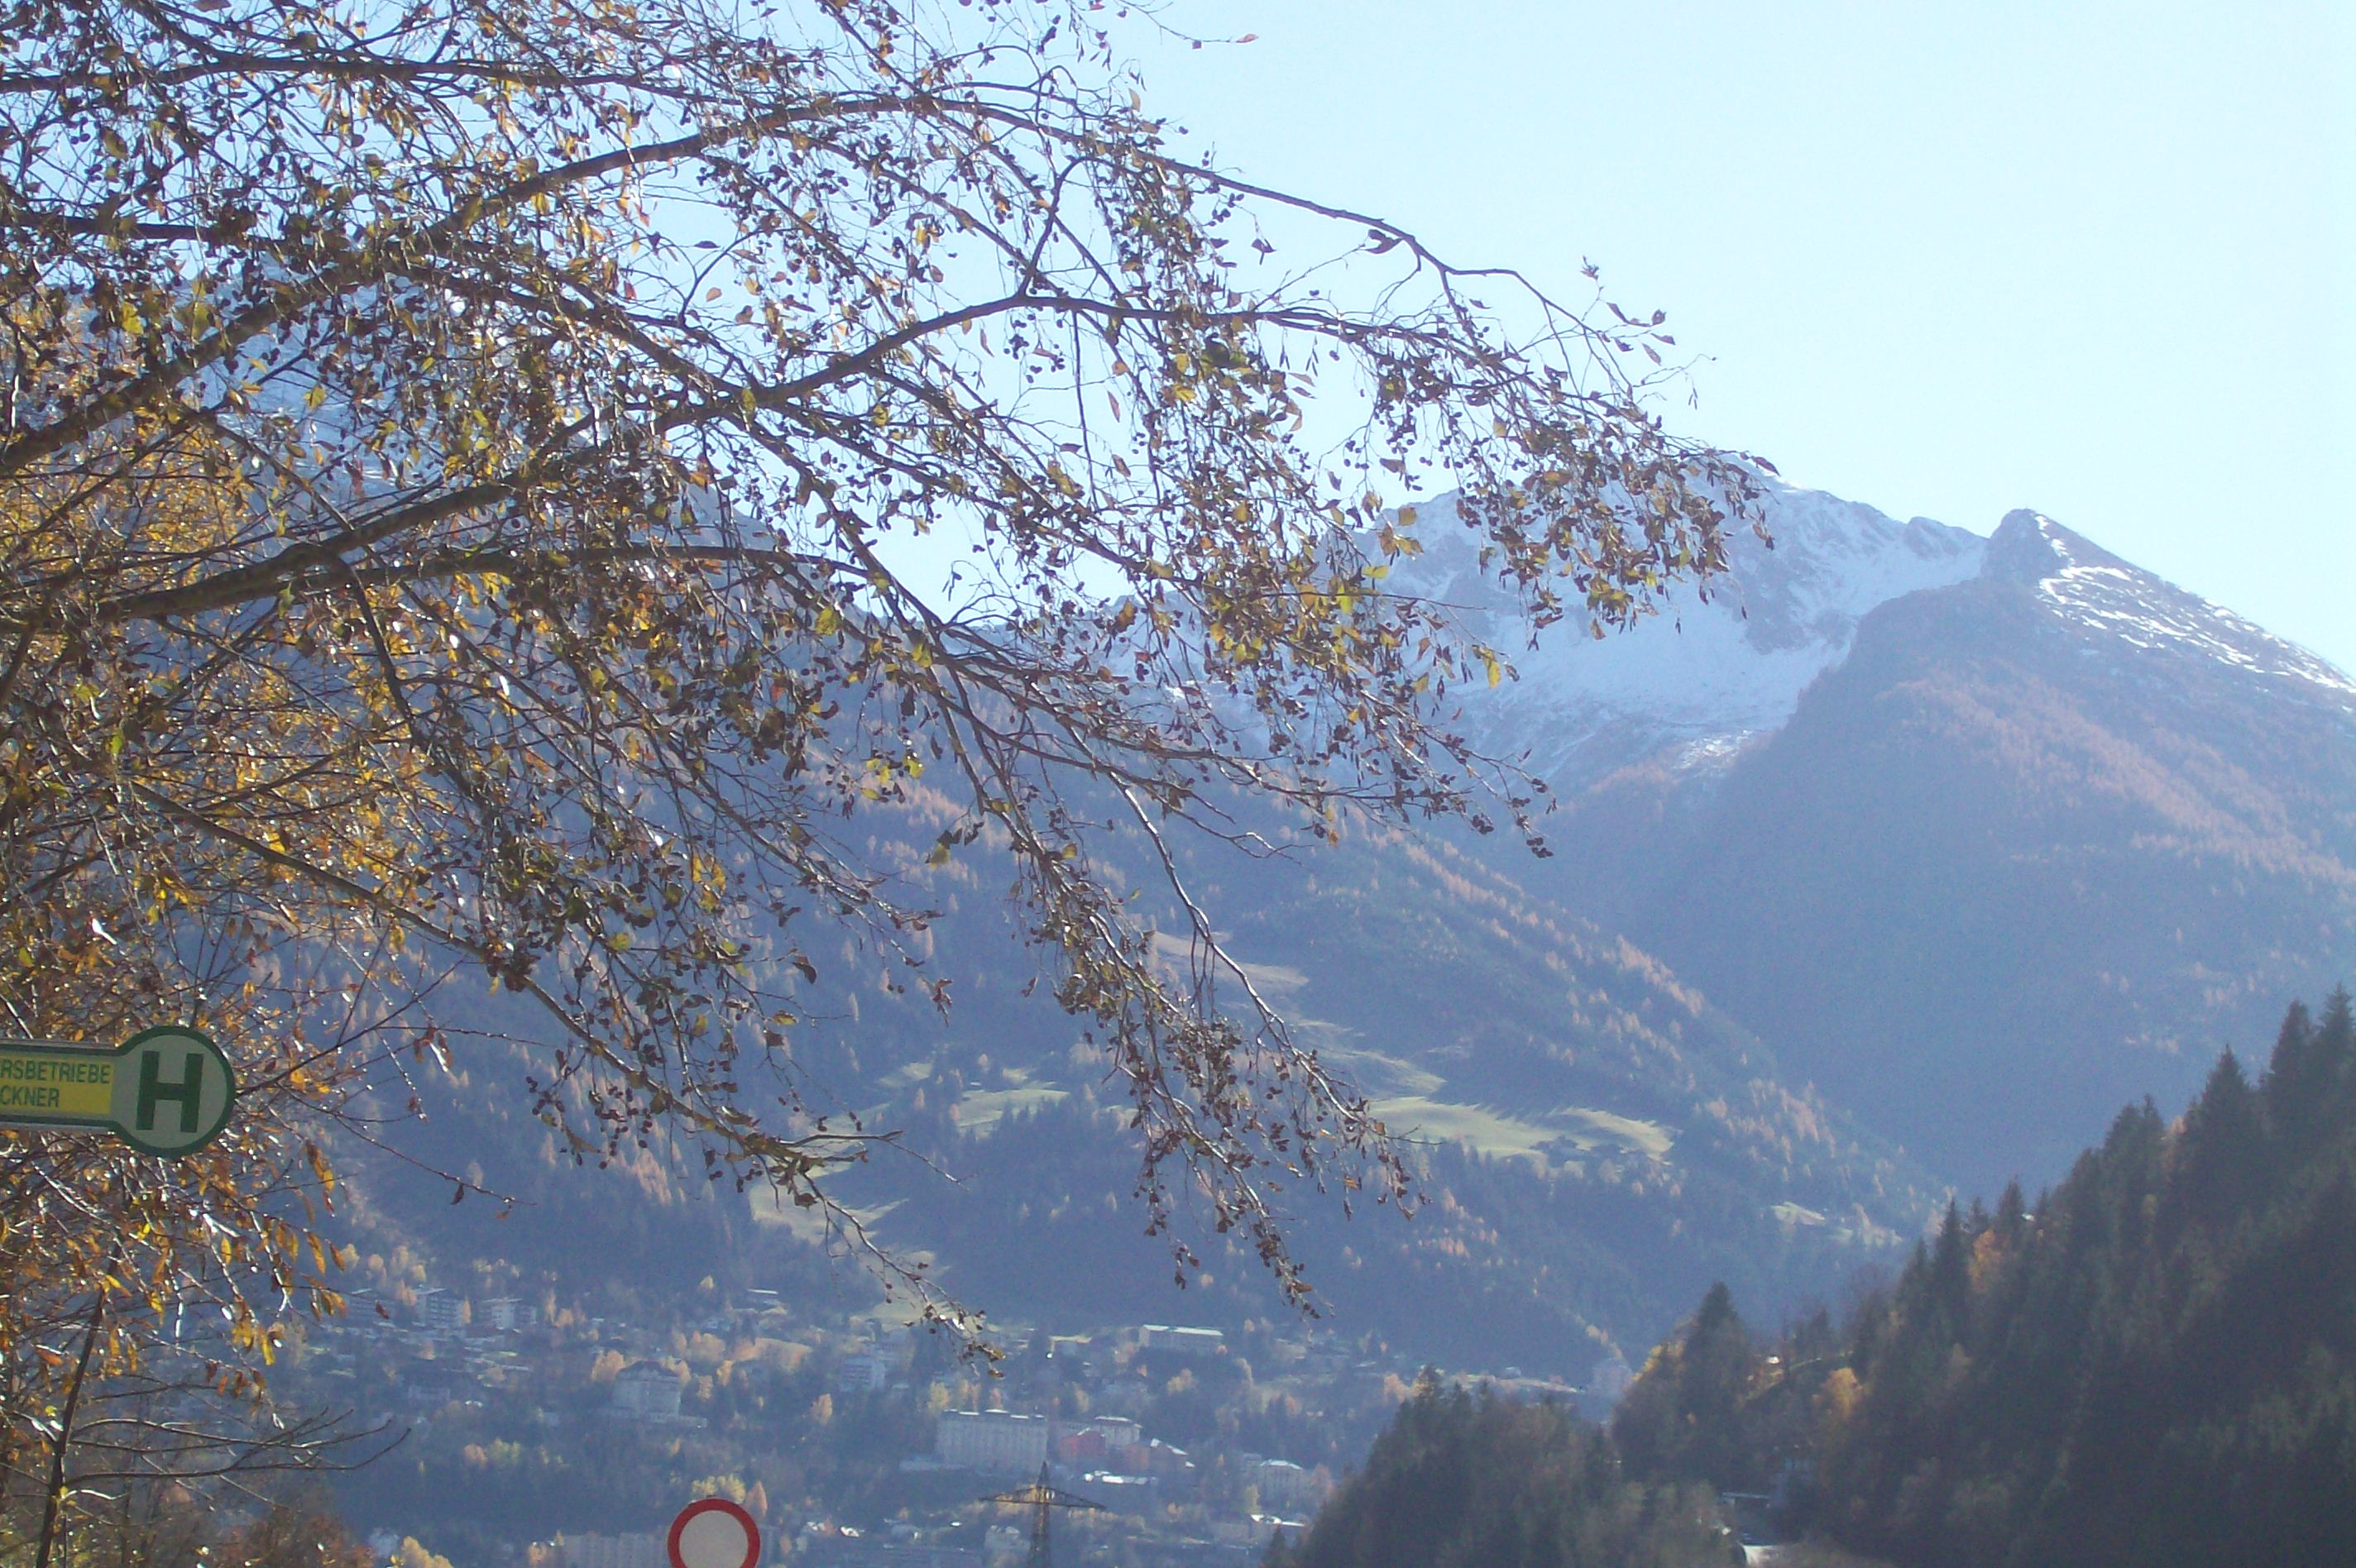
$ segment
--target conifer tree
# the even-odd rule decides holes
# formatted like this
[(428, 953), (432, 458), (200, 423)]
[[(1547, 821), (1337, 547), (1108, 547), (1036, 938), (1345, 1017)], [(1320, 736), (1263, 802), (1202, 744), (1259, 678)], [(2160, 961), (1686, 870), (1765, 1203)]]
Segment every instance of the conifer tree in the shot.
[(1485, 1387), (1477, 1393), (1421, 1381), (1370, 1453), (1365, 1470), (1350, 1479), (1296, 1544), (1271, 1548), (1269, 1568), (1723, 1568), (1731, 1553), (1708, 1489), (1693, 1486), (1652, 1487), (1626, 1478), (1612, 1439), (1557, 1404), (1517, 1404)]
[[(2149, 1102), (2126, 1109), (2061, 1185), (2030, 1206), (2013, 1182), (1984, 1221), (1951, 1208), (1892, 1289), (1866, 1297), (1828, 1351), (1811, 1349), (1821, 1330), (1804, 1323), (1759, 1350), (1724, 1430), (1742, 1435), (1752, 1473), (1783, 1457), (1806, 1458), (1813, 1485), (1794, 1495), (1793, 1522), (1912, 1568), (2142, 1568), (2356, 1563), (2356, 1021), (2338, 994), (2316, 1016), (2291, 1007), (2263, 1089), (2225, 1052), (2180, 1123), (2169, 1125)], [(1689, 1407), (1691, 1325), (1656, 1352), (1619, 1423), (1631, 1458), (1668, 1464), (1660, 1477), (1699, 1477), (1720, 1458), (1664, 1417)], [(1801, 1412), (1813, 1438), (1797, 1455), (1778, 1446)], [(1721, 1320), (1731, 1309), (1713, 1294), (1705, 1310)]]
[(2189, 1221), (2211, 1228), (2225, 1226), (2252, 1197), (2264, 1173), (2265, 1134), (2259, 1100), (2230, 1048), (2222, 1053), (2201, 1094), (2188, 1110), (2177, 1147), (2178, 1170), (2171, 1188), (2173, 1211)]

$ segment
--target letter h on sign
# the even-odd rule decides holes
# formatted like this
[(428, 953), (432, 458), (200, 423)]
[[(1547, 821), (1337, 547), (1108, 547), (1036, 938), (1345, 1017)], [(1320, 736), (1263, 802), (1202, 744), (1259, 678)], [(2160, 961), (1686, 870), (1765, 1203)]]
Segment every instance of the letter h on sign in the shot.
[(166, 1083), (160, 1075), (161, 1052), (152, 1051), (142, 1056), (134, 1122), (137, 1132), (155, 1131), (156, 1113), (164, 1102), (176, 1103), (179, 1108), (181, 1133), (195, 1133), (200, 1112), (205, 1058), (201, 1051), (190, 1050), (182, 1056), (182, 1074), (177, 1082)]

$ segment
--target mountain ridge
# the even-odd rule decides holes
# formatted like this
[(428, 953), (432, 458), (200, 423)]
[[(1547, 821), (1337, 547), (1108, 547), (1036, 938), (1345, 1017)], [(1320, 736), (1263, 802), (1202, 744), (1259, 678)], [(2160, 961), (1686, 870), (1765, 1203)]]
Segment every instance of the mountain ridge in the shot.
[(1465, 627), (1511, 656), (1518, 678), (1495, 689), (1464, 694), (1464, 716), (1494, 755), (1527, 755), (1526, 766), (1563, 785), (1583, 782), (1652, 747), (1676, 745), (1704, 763), (1786, 721), (1809, 683), (1845, 656), (1861, 617), (1893, 597), (1965, 579), (1980, 569), (1986, 539), (1924, 517), (1901, 523), (1869, 506), (1762, 478), (1764, 539), (1746, 527), (1730, 532), (1729, 571), (1708, 583), (1673, 585), (1656, 613), (1600, 640), (1570, 622), (1537, 633), (1516, 613), (1509, 591), (1481, 575), (1477, 545), (1459, 526), (1453, 493), (1419, 508), (1413, 533), (1423, 550), (1393, 565), (1392, 588), (1453, 605)]
[(2261, 676), (2306, 683), (2343, 711), (2356, 713), (2356, 681), (2318, 655), (2264, 629), (2220, 604), (2188, 592), (2113, 554), (2035, 510), (2019, 509), (2008, 514), (1990, 541), (1988, 569), (2034, 584), (2057, 611), (2083, 625), (2104, 627), (2140, 649), (2167, 647), (2218, 659)]
[[(1196, 894), (1303, 1035), (1357, 1079), (1398, 1131), (1443, 1156), (1441, 1219), (1376, 1239), (1358, 1227), (1314, 1242), (1313, 1273), (1384, 1320), (1372, 1281), (1387, 1257), (1424, 1301), (1481, 1281), (1482, 1308), (1442, 1314), (1458, 1353), (1504, 1336), (1641, 1342), (1686, 1301), (1700, 1271), (1744, 1270), (1761, 1299), (1822, 1285), (1925, 1219), (1942, 1183), (2034, 1175), (2122, 1098), (2183, 1094), (2206, 1055), (2356, 950), (2356, 731), (2329, 680), (2252, 641), (2237, 663), (2191, 636), (2125, 639), (2115, 597), (2080, 614), (2042, 586), (2066, 570), (2083, 598), (2123, 582), (2197, 631), (2205, 603), (2149, 589), (2133, 569), (2034, 513), (2017, 513), (1990, 538), (1783, 489), (1776, 550), (1744, 543), (1743, 577), (1641, 629), (1633, 653), (1568, 636), (1570, 652), (1524, 659), (1524, 681), (1465, 697), (1467, 727), (1537, 722), (1557, 662), (1675, 651), (1690, 632), (1729, 681), (1665, 717), (1644, 694), (1682, 678), (1674, 662), (1605, 691), (1609, 671), (1580, 676), (1551, 735), (1529, 733), (1576, 775), (1540, 861), (1512, 837), (1350, 827), (1344, 845), (1269, 861), (1206, 853), (1188, 861)], [(927, 942), (962, 978), (946, 1022), (920, 1003), (838, 975), (850, 987), (830, 1023), (798, 1044), (794, 1071), (856, 1092), (847, 1104), (875, 1127), (919, 1131), (920, 1153), (977, 1179), (947, 1190), (915, 1163), (883, 1179), (857, 1178), (886, 1238), (937, 1257), (951, 1281), (1005, 1313), (1052, 1315), (1064, 1263), (1092, 1246), (1108, 1262), (1080, 1283), (1097, 1309), (1167, 1315), (1160, 1245), (1134, 1234), (1134, 1151), (1101, 1130), (1080, 1027), (1031, 994), (987, 876), (954, 859), (937, 870), (923, 853), (938, 826), (918, 803), (865, 828), (901, 846), (914, 902), (945, 912)], [(1444, 510), (1419, 518), (1426, 553), (1404, 564), (1401, 586), (1452, 592), (1505, 646), (1507, 617), (1451, 577)], [(1263, 1312), (1242, 1258), (1185, 1309)], [(1142, 847), (1107, 843), (1107, 872), (1123, 885), (1151, 886)], [(2075, 934), (2116, 918), (2117, 940), (2097, 950)]]
[(1513, 655), (1517, 679), (1492, 692), (1465, 692), (1462, 710), (1489, 751), (1526, 757), (1532, 771), (1570, 786), (1643, 758), (1650, 748), (1679, 745), (1696, 760), (1718, 759), (1788, 721), (1810, 683), (1847, 658), (1865, 616), (1899, 599), (1985, 577), (2036, 584), (2059, 615), (2141, 648), (2201, 653), (2261, 676), (2302, 682), (2340, 710), (2356, 713), (2356, 680), (2321, 656), (2129, 561), (2030, 507), (2008, 511), (1988, 536), (1919, 516), (1902, 523), (1869, 506), (1761, 475), (1762, 539), (1749, 528), (1730, 532), (1727, 571), (1706, 583), (1672, 584), (1655, 613), (1612, 635), (1592, 639), (1575, 621), (1539, 630), (1518, 614), (1506, 588), (1481, 577), (1476, 543), (1459, 530), (1454, 492), (1413, 509), (1420, 552), (1393, 566), (1391, 587), (1455, 606), (1464, 624)]
[[(2123, 1098), (2181, 1102), (2217, 1042), (2257, 1039), (2286, 996), (2328, 989), (2356, 966), (2356, 687), (2329, 662), (2025, 509), (2007, 515), (1968, 575), (1887, 596), (1815, 645), (1824, 663), (1775, 727), (1725, 734), (1697, 760), (1693, 740), (1629, 729), (1614, 755), (1588, 745), (1546, 837), (1556, 853), (1532, 888), (1629, 936), (1766, 1042), (1795, 1082), (1815, 1084), (1949, 1179), (1994, 1187), (2009, 1176), (2056, 1177), (2077, 1129)], [(1560, 701), (1555, 737), (1494, 725), (1469, 700), (1464, 723), (1474, 737), (1560, 756), (1562, 736), (1590, 737), (1585, 690), (1573, 684)], [(1782, 549), (1807, 552), (1808, 535), (1787, 531)], [(1521, 698), (1525, 715), (1545, 703), (1544, 688)]]

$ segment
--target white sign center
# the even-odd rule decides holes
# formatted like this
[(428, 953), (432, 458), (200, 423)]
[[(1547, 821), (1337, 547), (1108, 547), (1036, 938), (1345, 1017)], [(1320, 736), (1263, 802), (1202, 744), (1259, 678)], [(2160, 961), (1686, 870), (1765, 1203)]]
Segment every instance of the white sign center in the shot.
[(755, 1568), (759, 1552), (759, 1531), (750, 1515), (739, 1506), (723, 1499), (705, 1499), (691, 1505), (679, 1515), (669, 1532), (669, 1555), (674, 1568)]

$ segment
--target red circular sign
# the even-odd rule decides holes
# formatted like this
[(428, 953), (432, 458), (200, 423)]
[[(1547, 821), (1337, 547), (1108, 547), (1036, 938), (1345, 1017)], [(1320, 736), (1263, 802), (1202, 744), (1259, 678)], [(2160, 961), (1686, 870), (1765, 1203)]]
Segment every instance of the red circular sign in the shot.
[(667, 1551), (671, 1568), (755, 1568), (760, 1550), (759, 1530), (748, 1510), (723, 1498), (706, 1498), (689, 1504), (675, 1519), (668, 1535)]

